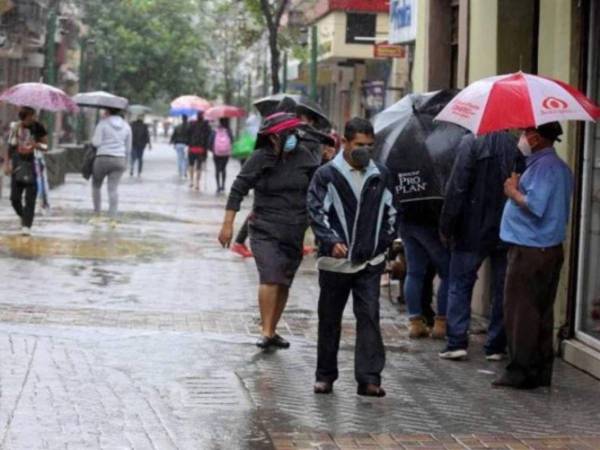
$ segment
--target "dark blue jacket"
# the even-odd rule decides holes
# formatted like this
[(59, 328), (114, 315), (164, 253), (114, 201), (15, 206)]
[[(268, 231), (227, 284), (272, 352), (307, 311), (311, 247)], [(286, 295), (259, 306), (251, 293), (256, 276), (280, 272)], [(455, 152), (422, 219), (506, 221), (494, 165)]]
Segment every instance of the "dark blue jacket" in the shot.
[(468, 134), (461, 140), (451, 175), (446, 187), (446, 193), (440, 220), (440, 232), (454, 243), (456, 249), (464, 251), (484, 251), (492, 249), (500, 245), (499, 229), (503, 210), (506, 200), (504, 192), (504, 183), (513, 171), (519, 172), (522, 168), (523, 158), (518, 150), (516, 137), (507, 132), (495, 132), (477, 138), (472, 134)]
[(335, 159), (318, 169), (310, 184), (307, 201), (311, 225), (319, 244), (319, 256), (331, 256), (333, 246), (337, 243), (344, 243), (349, 248), (348, 259), (357, 265), (366, 262), (387, 250), (387, 249), (396, 236), (396, 209), (393, 204), (391, 177), (385, 167), (373, 162), (366, 168), (366, 178), (359, 200), (355, 194), (351, 185), (349, 167), (340, 151)]

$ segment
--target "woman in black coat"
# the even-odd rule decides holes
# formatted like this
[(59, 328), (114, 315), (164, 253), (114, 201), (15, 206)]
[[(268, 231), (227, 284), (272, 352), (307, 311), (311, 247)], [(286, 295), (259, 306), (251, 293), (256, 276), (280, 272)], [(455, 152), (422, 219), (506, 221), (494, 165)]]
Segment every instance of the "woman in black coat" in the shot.
[(256, 345), (262, 348), (274, 347), (287, 348), (290, 344), (275, 332), (288, 299), (289, 289), (302, 259), (304, 235), (308, 225), (306, 198), (309, 183), (320, 162), (320, 156), (298, 141), (298, 135), (302, 122), (292, 114), (281, 112), (266, 118), (260, 131), (256, 149), (243, 167), (232, 186), (219, 239), (222, 246), (229, 247), (233, 234), (233, 223), (242, 201), (251, 189), (255, 190), (253, 210), (250, 216), (250, 241), (259, 274), (260, 282), (258, 294), (262, 328), (262, 335)]

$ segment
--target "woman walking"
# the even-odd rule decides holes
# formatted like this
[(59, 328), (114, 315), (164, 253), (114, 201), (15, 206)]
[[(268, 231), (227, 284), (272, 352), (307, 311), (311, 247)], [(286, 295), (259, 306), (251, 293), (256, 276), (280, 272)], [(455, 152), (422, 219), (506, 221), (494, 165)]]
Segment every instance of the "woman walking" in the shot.
[(306, 199), (308, 187), (313, 174), (319, 165), (320, 156), (298, 143), (297, 130), (303, 123), (292, 114), (277, 113), (266, 118), (259, 133), (256, 150), (244, 165), (232, 186), (219, 239), (222, 246), (228, 248), (232, 240), (234, 219), (242, 201), (250, 190), (254, 189), (254, 203), (249, 225), (251, 247), (255, 257), (260, 280), (258, 295), (262, 329), (262, 335), (255, 345), (261, 348), (288, 348), (290, 343), (277, 334), (276, 329), (287, 302), (290, 287), (302, 259), (303, 242), (308, 223)]
[(98, 123), (93, 136), (92, 143), (97, 149), (92, 175), (92, 193), (95, 216), (94, 221), (100, 219), (101, 207), (101, 190), (105, 177), (108, 181), (109, 213), (111, 225), (116, 226), (116, 221), (118, 205), (118, 188), (120, 180), (127, 167), (126, 156), (131, 152), (132, 142), (132, 132), (130, 126), (121, 116), (121, 110), (115, 109), (107, 109), (107, 115)]
[(210, 147), (213, 153), (213, 157), (215, 166), (217, 189), (217, 194), (225, 191), (226, 177), (226, 168), (232, 152), (233, 136), (230, 127), (228, 118), (221, 118), (217, 127), (211, 137), (211, 143)]
[(29, 236), (34, 219), (36, 202), (38, 191), (37, 178), (34, 155), (36, 150), (47, 151), (47, 131), (36, 119), (36, 113), (34, 109), (27, 107), (22, 107), (19, 112), (19, 121), (11, 124), (8, 142), (9, 154), (5, 164), (5, 170), (7, 174), (11, 174), (11, 203), (16, 213), (21, 218), (22, 235)]

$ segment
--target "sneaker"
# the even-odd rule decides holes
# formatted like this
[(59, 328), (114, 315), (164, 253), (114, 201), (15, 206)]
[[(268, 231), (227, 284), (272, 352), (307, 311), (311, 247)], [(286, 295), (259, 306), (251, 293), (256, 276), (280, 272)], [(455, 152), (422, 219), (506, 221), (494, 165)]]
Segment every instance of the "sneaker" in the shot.
[(31, 236), (31, 228), (29, 227), (22, 227), (21, 231), (21, 235), (26, 236)]
[(252, 257), (253, 255), (252, 253), (245, 244), (235, 243), (231, 246), (231, 251), (245, 258)]
[(489, 361), (494, 362), (498, 362), (503, 360), (507, 357), (506, 353), (494, 353), (490, 354), (487, 354), (486, 356), (486, 360)]
[(453, 360), (457, 361), (466, 359), (468, 354), (466, 349), (457, 349), (453, 350), (446, 348), (441, 352), (437, 355), (442, 359)]

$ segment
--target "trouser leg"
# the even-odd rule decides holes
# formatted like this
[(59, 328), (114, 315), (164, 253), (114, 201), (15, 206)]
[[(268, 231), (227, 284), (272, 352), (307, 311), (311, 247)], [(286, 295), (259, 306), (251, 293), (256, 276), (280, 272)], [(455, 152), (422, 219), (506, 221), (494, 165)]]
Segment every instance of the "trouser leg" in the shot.
[(124, 171), (124, 168), (118, 167), (109, 173), (107, 178), (109, 203), (109, 216), (113, 218), (116, 217), (118, 208), (118, 188), (120, 180)]
[(97, 157), (94, 162), (92, 174), (92, 197), (94, 210), (96, 214), (100, 214), (101, 210), (101, 190), (106, 174), (104, 157)]
[(477, 279), (477, 273), (483, 258), (476, 252), (457, 251), (451, 253), (449, 280), (449, 287), (447, 309), (447, 326), (448, 348), (452, 350), (468, 348), (469, 339), (468, 337), (470, 325), (472, 292)]
[(319, 319), (318, 328), (317, 361), (316, 380), (333, 383), (338, 377), (337, 355), (338, 354), (343, 312), (351, 289), (351, 275), (335, 273), (321, 270), (319, 274), (320, 293), (318, 307), (318, 315)]
[(30, 228), (33, 224), (35, 213), (35, 209), (38, 189), (37, 188), (37, 184), (34, 183), (26, 185), (25, 190), (25, 205), (23, 209), (23, 213), (22, 218), (23, 226)]
[(16, 182), (14, 175), (11, 180), (11, 189), (10, 198), (12, 206), (15, 212), (19, 217), (23, 217), (23, 199), (24, 185)]
[(507, 264), (507, 251), (504, 249), (497, 249), (490, 254), (490, 258), (492, 274), (492, 301), (490, 319), (485, 347), (485, 351), (488, 355), (492, 354), (503, 353), (506, 351), (506, 334), (504, 326), (503, 314), (504, 294)]
[(402, 237), (404, 244), (405, 252), (407, 263), (407, 274), (404, 286), (404, 296), (410, 318), (422, 316), (421, 300), (424, 280), (427, 271), (428, 259), (426, 250), (420, 244), (416, 239), (409, 235), (403, 233)]
[(352, 291), (354, 312), (357, 322), (357, 328), (355, 352), (355, 379), (360, 384), (381, 384), (381, 373), (385, 364), (385, 352), (380, 325), (380, 306), (379, 301), (381, 276), (383, 272), (383, 264), (375, 267), (369, 266), (361, 272), (353, 275)]

